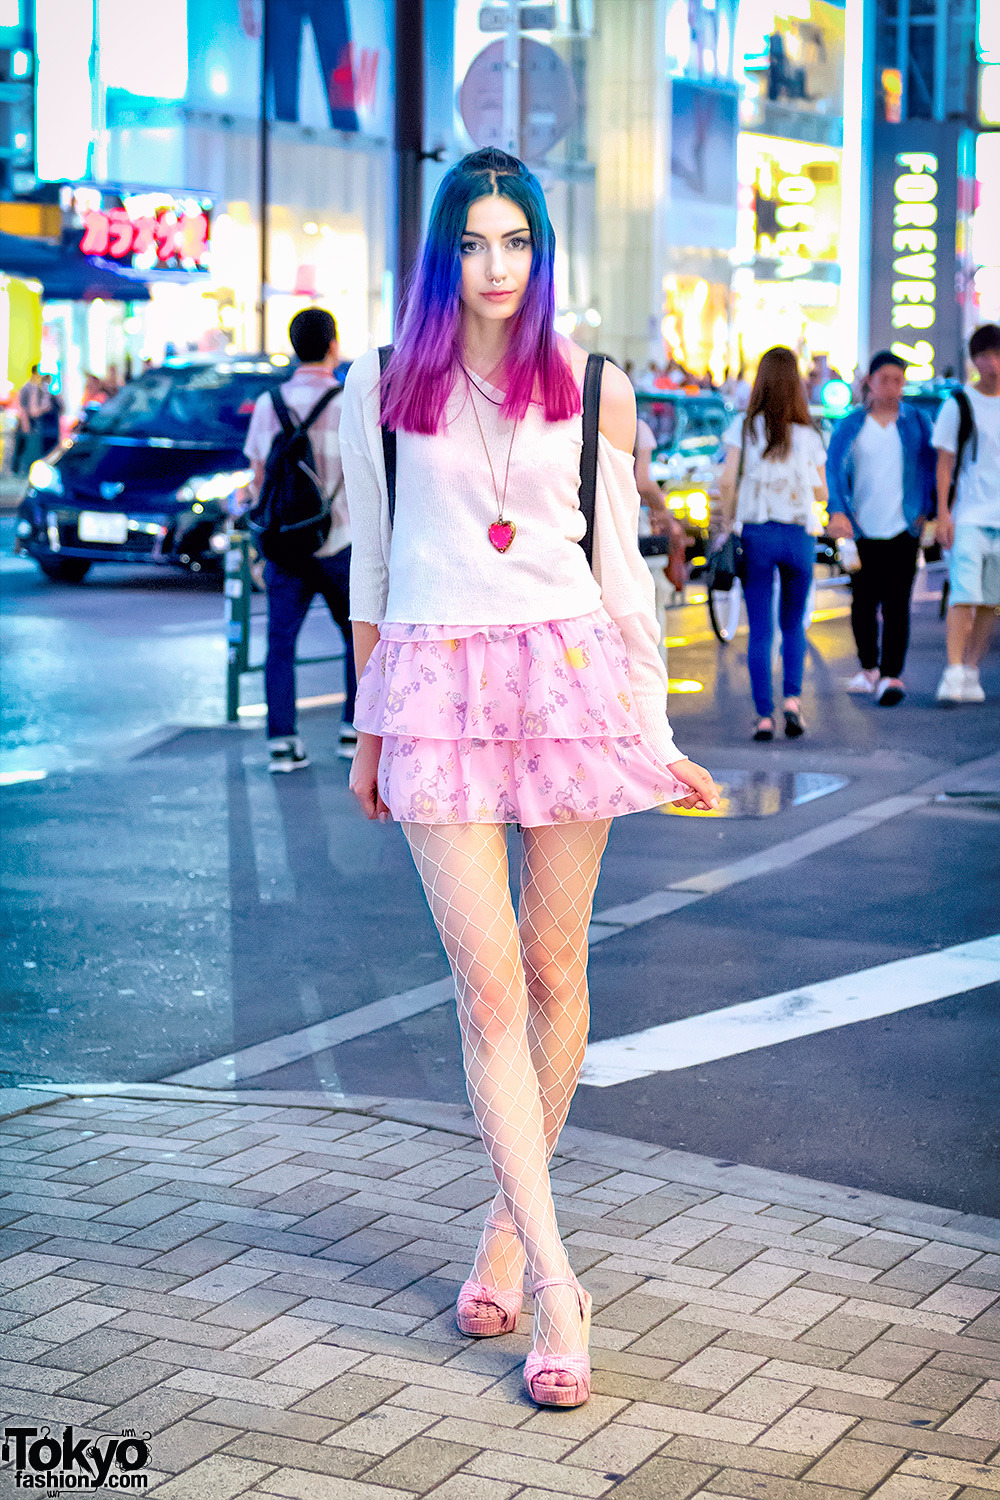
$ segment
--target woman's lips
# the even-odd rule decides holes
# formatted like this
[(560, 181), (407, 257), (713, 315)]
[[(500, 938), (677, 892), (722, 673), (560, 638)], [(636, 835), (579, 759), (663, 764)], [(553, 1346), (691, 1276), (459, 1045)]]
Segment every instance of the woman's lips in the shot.
[(497, 301), (504, 300), (514, 295), (513, 289), (505, 291), (484, 292), (480, 294), (484, 299)]

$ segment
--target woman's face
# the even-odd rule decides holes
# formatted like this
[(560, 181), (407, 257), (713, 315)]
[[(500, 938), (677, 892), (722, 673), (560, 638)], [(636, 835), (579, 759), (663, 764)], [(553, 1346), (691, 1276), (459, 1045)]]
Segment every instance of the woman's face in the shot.
[(477, 199), (469, 208), (460, 248), (462, 274), (460, 296), (465, 309), (484, 319), (500, 321), (510, 318), (520, 306), (529, 281), (532, 262), (532, 245), (529, 227), (523, 211), (508, 199), (499, 195)]

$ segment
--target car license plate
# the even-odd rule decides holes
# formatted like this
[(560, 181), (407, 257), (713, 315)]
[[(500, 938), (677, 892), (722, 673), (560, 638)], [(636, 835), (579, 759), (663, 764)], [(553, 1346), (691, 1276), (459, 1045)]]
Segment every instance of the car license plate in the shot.
[(128, 518), (125, 514), (81, 511), (79, 515), (77, 527), (78, 537), (81, 542), (112, 544), (122, 544), (127, 540), (128, 526)]

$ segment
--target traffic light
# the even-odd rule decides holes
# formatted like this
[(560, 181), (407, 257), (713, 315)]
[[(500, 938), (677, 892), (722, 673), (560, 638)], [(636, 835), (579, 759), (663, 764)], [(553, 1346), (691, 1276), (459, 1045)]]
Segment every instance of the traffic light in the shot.
[(25, 47), (0, 47), (0, 199), (8, 199), (32, 192), (36, 186), (34, 138), (34, 90), (35, 70), (33, 53)]

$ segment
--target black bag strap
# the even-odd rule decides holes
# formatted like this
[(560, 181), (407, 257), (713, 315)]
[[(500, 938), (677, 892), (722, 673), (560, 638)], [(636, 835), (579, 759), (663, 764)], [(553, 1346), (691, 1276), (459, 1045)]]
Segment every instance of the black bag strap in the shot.
[(272, 405), (286, 438), (293, 435), (296, 427), (279, 388), (275, 387), (271, 392)]
[(603, 355), (591, 353), (588, 357), (585, 373), (583, 395), (583, 441), (580, 472), (580, 507), (585, 519), (586, 531), (580, 542), (588, 562), (592, 568), (593, 558), (601, 387), (605, 360)]
[[(601, 388), (605, 356), (590, 353), (586, 366), (583, 397), (583, 445), (581, 459), (580, 507), (586, 522), (585, 534), (580, 543), (591, 567), (593, 554)], [(390, 526), (394, 523), (396, 480), (396, 432), (382, 424), (381, 432), (390, 521)], [(393, 349), (393, 345), (379, 346), (380, 374), (384, 377)]]
[(344, 388), (339, 385), (335, 385), (323, 393), (305, 417), (298, 422), (294, 421), (279, 388), (275, 388), (271, 393), (272, 405), (287, 438), (306, 432), (318, 418), (336, 395)]
[(947, 503), (949, 511), (953, 506), (956, 493), (959, 475), (966, 448), (971, 440), (973, 462), (977, 459), (978, 439), (973, 411), (967, 393), (961, 389), (956, 389), (951, 393), (959, 410), (959, 425), (956, 454), (950, 482)]
[[(396, 491), (396, 432), (383, 424), (381, 430), (384, 465), (389, 509), (390, 528), (394, 522)], [(379, 346), (380, 375), (384, 378), (388, 364), (393, 352), (394, 345)]]

